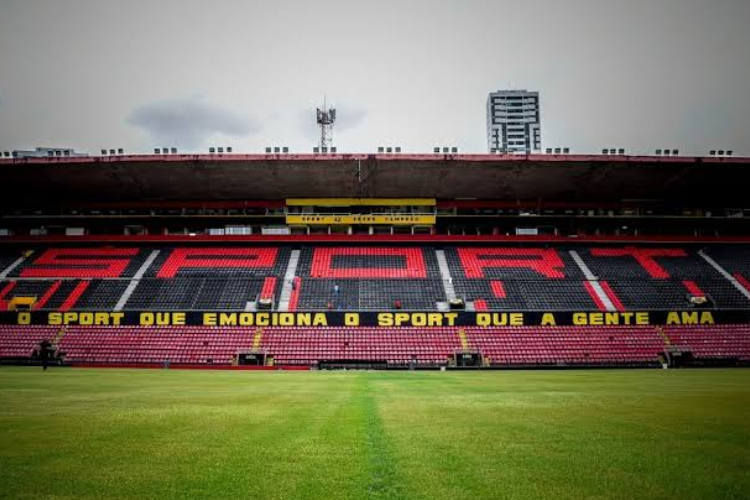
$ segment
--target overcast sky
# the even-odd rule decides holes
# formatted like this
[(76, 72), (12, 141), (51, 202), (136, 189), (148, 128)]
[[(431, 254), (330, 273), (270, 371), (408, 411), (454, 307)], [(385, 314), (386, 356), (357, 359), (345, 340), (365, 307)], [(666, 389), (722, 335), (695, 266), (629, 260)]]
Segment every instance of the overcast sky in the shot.
[(289, 0), (0, 0), (0, 150), (48, 145), (69, 146), (89, 152), (122, 146), (129, 152), (146, 152), (157, 146), (178, 146), (184, 151), (206, 151), (210, 145), (232, 145), (236, 151), (258, 152), (268, 145), (288, 145), (293, 151), (310, 152), (317, 139), (313, 111), (325, 95), (340, 111), (334, 142), (344, 152), (372, 152), (380, 145), (401, 145), (405, 152), (428, 152), (436, 145), (459, 146), (462, 152), (486, 152), (485, 111), (487, 93), (501, 88), (526, 88), (541, 91), (543, 146), (570, 146), (574, 152), (595, 152), (604, 147), (623, 147), (634, 153), (670, 146), (690, 155), (723, 148), (750, 155), (750, 0), (321, 0), (317, 1)]

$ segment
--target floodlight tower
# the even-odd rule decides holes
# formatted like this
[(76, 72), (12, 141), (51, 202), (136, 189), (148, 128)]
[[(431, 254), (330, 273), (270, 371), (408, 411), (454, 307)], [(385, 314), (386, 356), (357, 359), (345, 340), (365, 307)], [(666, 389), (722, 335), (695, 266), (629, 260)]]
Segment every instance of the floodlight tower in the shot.
[(322, 151), (330, 150), (333, 142), (333, 135), (332, 137), (333, 128), (336, 118), (336, 108), (327, 108), (325, 97), (324, 99), (323, 109), (317, 107), (317, 116), (316, 121), (321, 130), (320, 147)]

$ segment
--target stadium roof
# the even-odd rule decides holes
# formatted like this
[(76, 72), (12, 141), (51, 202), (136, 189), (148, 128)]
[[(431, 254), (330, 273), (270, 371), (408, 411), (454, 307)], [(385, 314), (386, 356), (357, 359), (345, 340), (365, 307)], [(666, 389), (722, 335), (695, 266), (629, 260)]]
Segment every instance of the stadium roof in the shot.
[(184, 200), (275, 200), (293, 197), (421, 197), (445, 199), (469, 198), (474, 199), (567, 201), (664, 200), (676, 202), (719, 203), (725, 207), (747, 204), (750, 181), (750, 158), (724, 158), (545, 155), (524, 156), (476, 155), (379, 155), (357, 154), (318, 155), (152, 155), (70, 158), (18, 159), (0, 160), (0, 182), (3, 206), (41, 204), (71, 201)]

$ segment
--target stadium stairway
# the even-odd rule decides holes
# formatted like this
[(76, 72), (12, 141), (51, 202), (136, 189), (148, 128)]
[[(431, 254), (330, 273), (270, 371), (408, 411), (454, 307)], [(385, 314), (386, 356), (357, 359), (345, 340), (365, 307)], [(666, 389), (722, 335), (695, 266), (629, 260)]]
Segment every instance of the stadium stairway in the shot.
[(62, 326), (57, 332), (54, 337), (51, 341), (51, 343), (54, 349), (57, 350), (62, 339), (67, 331), (68, 326)]
[(668, 347), (672, 345), (671, 339), (669, 337), (665, 332), (663, 327), (656, 327), (656, 331), (660, 336), (664, 342), (665, 346), (667, 346)]
[(256, 351), (260, 349), (263, 335), (263, 330), (260, 328), (258, 328), (255, 333), (255, 335), (253, 339), (252, 347), (253, 351)]
[(460, 340), (462, 350), (469, 350), (470, 346), (467, 338), (465, 329), (459, 327), (458, 331), (458, 335)]

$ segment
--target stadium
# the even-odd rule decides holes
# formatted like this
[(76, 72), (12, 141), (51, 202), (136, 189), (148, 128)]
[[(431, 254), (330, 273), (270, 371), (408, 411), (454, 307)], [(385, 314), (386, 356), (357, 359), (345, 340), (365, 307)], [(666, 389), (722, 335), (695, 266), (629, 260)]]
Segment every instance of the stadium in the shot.
[[(738, 498), (748, 492), (748, 477), (735, 458), (747, 455), (747, 372), (739, 368), (750, 362), (750, 229), (743, 210), (749, 158), (538, 155), (272, 154), (235, 154), (20, 158), (0, 160), (0, 185), (13, 187), (3, 196), (0, 265), (0, 359), (3, 364), (3, 393), (10, 412), (3, 445), (3, 462), (11, 472), (9, 496), (99, 497), (107, 489), (114, 497), (403, 498), (508, 497), (627, 498), (632, 487), (643, 488), (643, 497)], [(23, 455), (38, 473), (54, 468), (58, 485), (40, 490), (17, 465)], [(106, 476), (80, 476), (89, 456), (109, 470)], [(40, 363), (52, 365), (43, 379), (28, 376)], [(33, 445), (38, 424), (53, 432)], [(586, 478), (570, 479), (571, 468), (592, 471)], [(40, 359), (42, 341), (48, 341), (49, 359)], [(82, 438), (89, 443), (82, 454), (73, 444)]]
[(528, 0), (213, 0), (1, 0), (0, 19), (0, 500), (320, 500), (750, 500), (750, 312), (750, 1), (744, 0)]
[(699, 158), (460, 155), (268, 155), (126, 156), (3, 160), (1, 183), (17, 187), (2, 203), (9, 236), (3, 238), (1, 303), (8, 362), (33, 362), (33, 349), (43, 338), (54, 339), (55, 361), (67, 365), (305, 368), (479, 368), (595, 366), (740, 366), (749, 362), (750, 260), (746, 247), (747, 222), (726, 207), (742, 206), (748, 160), (741, 158)]

